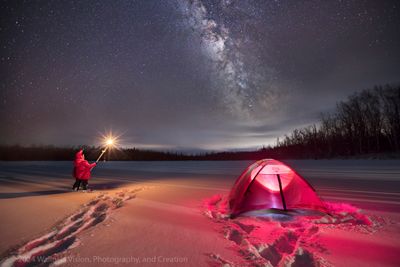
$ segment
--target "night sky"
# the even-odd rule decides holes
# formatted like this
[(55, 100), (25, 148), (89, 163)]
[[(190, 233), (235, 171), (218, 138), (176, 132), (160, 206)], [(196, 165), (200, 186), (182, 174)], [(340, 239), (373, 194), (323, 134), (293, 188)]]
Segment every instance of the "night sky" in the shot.
[(400, 82), (400, 3), (396, 1), (254, 1), (234, 0), (217, 1), (185, 0), (155, 1), (135, 1), (2, 1), (0, 21), (1, 46), (0, 115), (0, 144), (98, 145), (100, 134), (109, 131), (123, 135), (122, 145), (156, 149), (188, 150), (203, 149), (217, 150), (253, 148), (275, 143), (276, 138), (296, 128), (317, 122), (320, 113), (333, 110), (337, 101), (343, 100), (353, 92), (380, 84)]

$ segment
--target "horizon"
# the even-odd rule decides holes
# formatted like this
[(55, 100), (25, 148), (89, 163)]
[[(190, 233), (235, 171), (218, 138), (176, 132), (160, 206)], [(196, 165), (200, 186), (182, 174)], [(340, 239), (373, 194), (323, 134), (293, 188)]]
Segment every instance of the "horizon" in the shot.
[[(192, 153), (197, 154), (209, 153), (232, 152), (250, 152), (257, 151), (267, 146), (252, 147), (244, 148), (237, 148), (214, 150), (210, 150), (198, 148), (168, 147), (142, 147), (134, 146), (124, 145), (114, 149), (118, 150), (135, 149), (145, 151), (149, 151), (167, 153), (184, 153), (188, 154)], [(47, 147), (56, 148), (67, 149), (71, 148), (76, 149), (83, 149), (84, 147), (97, 148), (101, 148), (105, 146), (101, 143), (94, 145), (81, 144), (77, 145), (65, 145), (43, 144), (33, 144), (23, 145), (16, 143), (12, 144), (0, 144), (0, 146), (7, 147), (13, 147), (15, 146), (23, 148), (49, 148)]]

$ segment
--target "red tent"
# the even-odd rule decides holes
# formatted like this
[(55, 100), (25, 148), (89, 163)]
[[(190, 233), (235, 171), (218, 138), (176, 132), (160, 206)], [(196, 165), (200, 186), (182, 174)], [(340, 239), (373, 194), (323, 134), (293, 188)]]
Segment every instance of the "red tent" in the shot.
[(285, 164), (279, 161), (271, 159), (265, 159), (256, 162), (247, 168), (236, 181), (230, 193), (228, 201), (230, 210), (232, 216), (248, 211), (264, 209), (280, 209), (284, 210), (291, 209), (312, 209), (326, 212), (326, 208), (310, 184), (298, 174)]

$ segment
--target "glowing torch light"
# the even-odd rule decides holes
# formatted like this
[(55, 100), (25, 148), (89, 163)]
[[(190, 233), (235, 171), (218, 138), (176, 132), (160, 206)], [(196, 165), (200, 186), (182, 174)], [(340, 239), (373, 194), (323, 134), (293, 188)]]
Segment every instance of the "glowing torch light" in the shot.
[(103, 155), (107, 150), (108, 148), (112, 148), (116, 143), (116, 139), (114, 137), (110, 136), (109, 136), (105, 138), (104, 142), (105, 146), (98, 158), (97, 157), (96, 163), (100, 160)]
[(110, 138), (106, 140), (106, 144), (109, 146), (113, 145), (114, 144), (114, 140)]

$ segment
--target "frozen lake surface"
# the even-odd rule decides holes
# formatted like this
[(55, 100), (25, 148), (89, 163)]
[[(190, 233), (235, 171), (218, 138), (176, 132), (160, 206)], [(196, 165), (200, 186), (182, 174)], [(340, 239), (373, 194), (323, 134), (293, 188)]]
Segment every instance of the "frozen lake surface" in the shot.
[[(400, 211), (400, 160), (289, 160), (284, 161), (311, 183), (323, 199), (331, 201), (346, 201), (359, 206), (382, 210)], [(199, 187), (204, 190), (228, 192), (235, 180), (252, 161), (168, 161), (130, 162), (100, 162), (93, 172), (93, 177), (90, 182), (94, 189), (108, 188), (126, 183), (149, 181), (160, 183), (172, 183), (183, 186), (186, 179), (195, 180)], [(72, 162), (43, 162), (0, 162), (0, 182), (1, 188), (0, 199), (37, 195), (62, 193), (69, 189), (72, 182)]]

